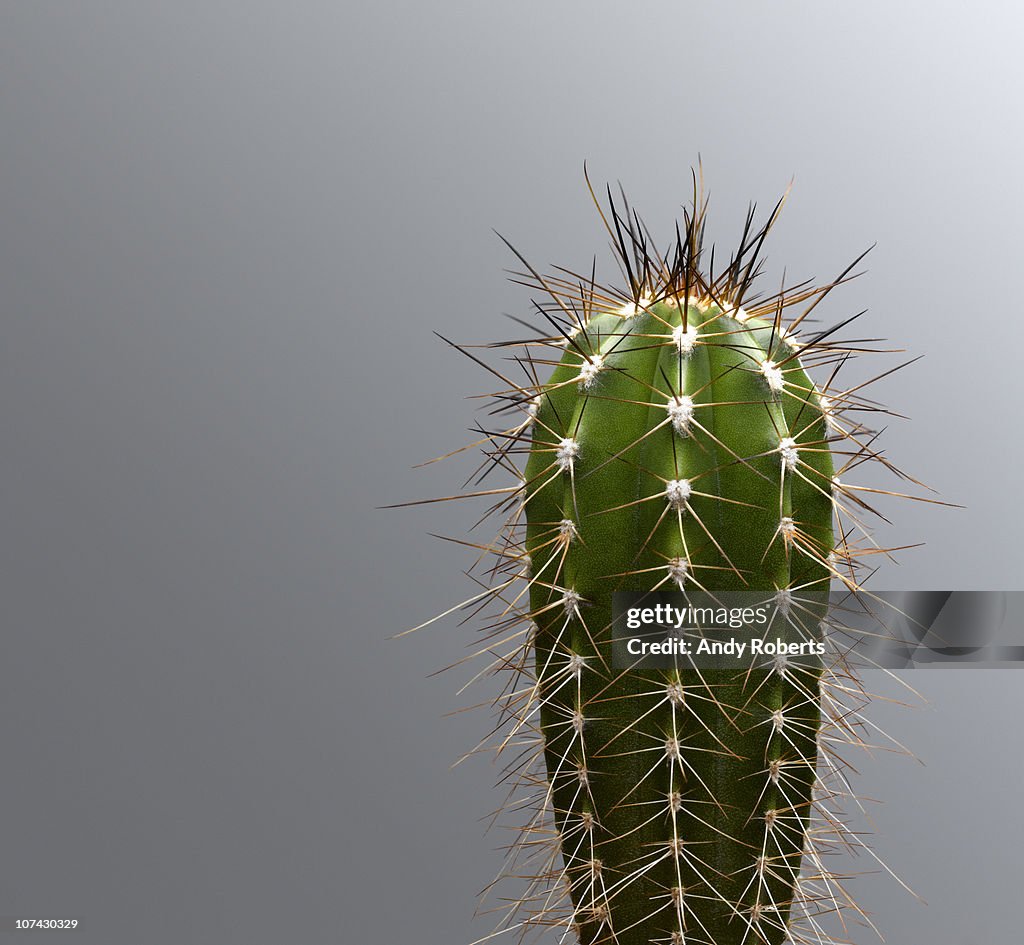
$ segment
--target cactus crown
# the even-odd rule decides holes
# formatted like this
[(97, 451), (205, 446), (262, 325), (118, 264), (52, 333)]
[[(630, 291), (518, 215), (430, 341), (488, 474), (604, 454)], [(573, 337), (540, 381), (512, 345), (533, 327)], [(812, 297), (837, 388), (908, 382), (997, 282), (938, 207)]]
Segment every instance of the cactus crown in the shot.
[[(876, 451), (875, 433), (855, 418), (882, 408), (865, 398), (863, 384), (846, 390), (837, 381), (838, 367), (867, 347), (836, 338), (848, 320), (823, 327), (812, 313), (833, 288), (846, 281), (862, 256), (826, 285), (799, 284), (766, 296), (753, 295), (762, 247), (783, 200), (758, 227), (751, 207), (737, 249), (719, 274), (704, 244), (706, 201), (698, 176), (670, 253), (660, 253), (623, 197), (598, 207), (627, 284), (622, 292), (564, 268), (544, 277), (514, 250), (525, 268), (513, 277), (544, 294), (534, 307), (547, 324), (530, 340), (511, 343), (523, 381), (510, 381), (508, 368), (486, 367), (499, 381), (494, 412), (513, 419), (500, 430), (482, 430), (481, 485), (464, 496), (489, 498), (502, 527), (495, 541), (477, 546), (486, 589), (460, 606), (491, 615), (484, 628), (489, 672), (510, 674), (498, 704), (502, 723), (494, 746), (516, 776), (507, 809), (533, 812), (518, 828), (505, 873), (528, 882), (500, 926), (523, 934), (551, 926), (572, 931), (581, 943), (732, 945), (826, 940), (823, 915), (857, 910), (821, 856), (833, 845), (861, 845), (838, 812), (849, 787), (837, 745), (863, 744), (860, 713), (868, 697), (852, 675), (833, 669), (795, 671), (780, 659), (771, 670), (746, 675), (614, 667), (611, 657), (612, 594), (620, 590), (755, 590), (773, 593), (784, 618), (806, 589), (827, 591), (833, 579), (857, 593), (860, 558), (881, 552), (865, 532), (866, 492), (842, 483), (847, 471), (870, 461), (903, 476)], [(492, 488), (482, 480), (502, 471), (513, 476), (512, 486)]]

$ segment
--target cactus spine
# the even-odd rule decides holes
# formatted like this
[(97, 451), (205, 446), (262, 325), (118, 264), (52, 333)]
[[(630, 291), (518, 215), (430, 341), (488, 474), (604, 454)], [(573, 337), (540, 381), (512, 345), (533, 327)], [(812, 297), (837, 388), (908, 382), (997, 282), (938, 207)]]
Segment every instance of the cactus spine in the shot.
[[(860, 711), (868, 699), (855, 676), (834, 667), (811, 671), (778, 663), (753, 673), (615, 667), (611, 654), (612, 594), (622, 590), (757, 590), (773, 596), (783, 619), (801, 593), (828, 590), (834, 580), (856, 594), (859, 556), (881, 552), (864, 527), (865, 494), (839, 481), (848, 469), (872, 461), (901, 476), (874, 448), (875, 433), (854, 418), (882, 408), (863, 397), (863, 383), (846, 390), (835, 382), (838, 367), (865, 347), (835, 338), (847, 321), (809, 330), (815, 308), (860, 260), (827, 285), (785, 287), (769, 296), (752, 296), (761, 247), (783, 201), (760, 228), (749, 213), (737, 251), (718, 275), (703, 246), (706, 204), (695, 179), (693, 199), (669, 255), (656, 251), (637, 215), (608, 195), (607, 212), (598, 207), (628, 284), (624, 292), (564, 269), (543, 277), (516, 252), (525, 269), (514, 278), (545, 294), (535, 308), (548, 323), (497, 368), (470, 354), (500, 380), (493, 413), (514, 417), (505, 429), (480, 429), (484, 458), (475, 487), (457, 498), (489, 498), (502, 527), (495, 542), (472, 544), (485, 589), (460, 606), (491, 617), (484, 629), (489, 672), (512, 674), (498, 702), (502, 723), (493, 747), (510, 759), (508, 811), (534, 811), (513, 843), (505, 875), (527, 881), (499, 928), (522, 934), (554, 926), (586, 945), (753, 945), (828, 941), (826, 914), (863, 916), (822, 859), (830, 847), (863, 847), (841, 817), (840, 802), (850, 793), (839, 744), (863, 745)], [(504, 470), (515, 478), (509, 487), (491, 487), (486, 478)], [(809, 378), (815, 368), (827, 375), (820, 389)], [(508, 362), (525, 376), (514, 382)]]

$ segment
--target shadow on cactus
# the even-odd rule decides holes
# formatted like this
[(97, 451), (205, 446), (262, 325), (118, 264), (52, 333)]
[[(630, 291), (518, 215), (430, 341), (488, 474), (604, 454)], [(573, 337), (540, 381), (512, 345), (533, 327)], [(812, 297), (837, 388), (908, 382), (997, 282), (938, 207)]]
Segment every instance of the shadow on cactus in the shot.
[[(866, 383), (844, 388), (839, 369), (872, 344), (839, 337), (856, 316), (829, 325), (817, 321), (816, 308), (834, 288), (849, 280), (860, 258), (829, 284), (785, 286), (771, 295), (754, 295), (763, 244), (783, 202), (758, 227), (750, 210), (737, 249), (720, 272), (704, 243), (706, 200), (696, 174), (692, 199), (668, 253), (659, 251), (625, 197), (595, 200), (626, 284), (621, 291), (564, 268), (543, 276), (513, 249), (524, 268), (512, 278), (538, 291), (528, 339), (486, 347), (512, 350), (497, 366), (457, 345), (497, 378), (490, 418), (507, 418), (469, 446), (485, 456), (464, 498), (488, 498), (501, 530), (491, 543), (464, 542), (480, 554), (471, 572), (485, 589), (457, 607), (482, 622), (484, 674), (506, 674), (493, 749), (509, 759), (507, 776), (514, 784), (504, 810), (521, 815), (504, 873), (520, 885), (498, 928), (520, 936), (553, 927), (584, 944), (749, 945), (831, 941), (824, 928), (829, 914), (867, 921), (825, 861), (827, 852), (863, 846), (839, 811), (850, 792), (842, 746), (868, 743), (861, 711), (869, 699), (855, 675), (843, 669), (795, 670), (782, 659), (761, 673), (616, 668), (610, 655), (613, 591), (767, 590), (785, 607), (803, 591), (842, 587), (860, 593), (866, 557), (890, 552), (874, 544), (865, 524), (873, 495), (905, 493), (845, 483), (847, 473), (869, 462), (906, 481), (878, 450), (870, 420), (885, 410), (866, 396)], [(512, 477), (512, 485), (490, 485), (499, 476)]]

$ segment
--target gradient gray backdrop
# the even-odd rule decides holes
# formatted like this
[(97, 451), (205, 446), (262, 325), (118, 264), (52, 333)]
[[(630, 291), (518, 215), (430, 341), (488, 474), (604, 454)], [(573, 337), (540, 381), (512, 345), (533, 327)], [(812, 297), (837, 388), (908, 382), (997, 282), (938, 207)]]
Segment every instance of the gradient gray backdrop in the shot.
[[(835, 297), (834, 317), (868, 307), (863, 329), (927, 357), (881, 386), (880, 395), (914, 419), (889, 431), (889, 453), (968, 511), (902, 506), (888, 541), (928, 543), (879, 576), (879, 587), (1020, 589), (1020, 365), (1016, 362), (1024, 153), (1017, 3), (389, 3), (53, 2), (5, 0), (0, 6), (0, 496), (2, 643), (0, 698), (0, 915), (82, 916), (85, 931), (39, 938), (93, 945), (412, 943), (460, 945), (491, 928), (471, 918), (475, 893), (498, 867), (500, 842), (477, 822), (500, 798), (488, 760), (447, 767), (488, 728), (484, 713), (441, 718), (473, 698), (454, 695), (464, 676), (426, 676), (461, 655), (471, 635), (448, 622), (399, 643), (386, 638), (468, 594), (465, 553), (426, 532), (463, 533), (471, 509), (374, 510), (380, 504), (450, 491), (465, 466), (411, 472), (411, 464), (464, 442), (484, 375), (430, 334), (489, 341), (516, 330), (501, 312), (529, 313), (528, 294), (503, 280), (512, 258), (489, 228), (498, 228), (538, 262), (584, 266), (606, 245), (582, 183), (585, 158), (596, 181), (621, 179), (656, 234), (666, 234), (699, 152), (713, 193), (713, 236), (734, 240), (748, 198), (768, 206), (795, 174), (793, 196), (769, 250), (769, 275), (830, 277), (874, 240), (868, 275)], [(929, 706), (908, 712), (882, 703), (874, 717), (926, 763), (882, 755), (861, 764), (860, 790), (885, 802), (874, 811), (878, 850), (930, 903), (924, 907), (883, 876), (856, 885), (890, 942), (970, 945), (1017, 940), (1020, 924), (1021, 675), (978, 671), (913, 675)]]

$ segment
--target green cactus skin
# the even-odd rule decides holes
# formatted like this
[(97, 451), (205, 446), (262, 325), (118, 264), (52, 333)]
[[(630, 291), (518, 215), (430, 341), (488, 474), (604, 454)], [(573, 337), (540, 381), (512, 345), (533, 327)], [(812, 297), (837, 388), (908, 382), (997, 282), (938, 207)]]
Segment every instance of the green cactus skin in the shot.
[(534, 578), (530, 592), (546, 761), (581, 943), (705, 942), (714, 945), (782, 941), (803, 850), (817, 754), (818, 703), (807, 694), (815, 682), (774, 671), (769, 678), (713, 673), (610, 670), (612, 591), (696, 587), (712, 590), (796, 591), (827, 588), (832, 572), (832, 464), (819, 397), (796, 355), (768, 323), (694, 299), (684, 302), (671, 297), (591, 318), (576, 336), (540, 394), (527, 470), (527, 546)]
[[(500, 877), (518, 884), (496, 929), (521, 939), (553, 928), (585, 945), (828, 945), (830, 920), (843, 941), (864, 916), (824, 857), (835, 850), (868, 850), (846, 821), (842, 802), (853, 797), (840, 748), (872, 744), (861, 713), (870, 700), (853, 670), (839, 662), (811, 669), (781, 662), (755, 671), (621, 669), (611, 657), (612, 602), (615, 591), (674, 590), (757, 591), (775, 599), (779, 626), (817, 624), (825, 611), (805, 597), (835, 585), (857, 596), (861, 557), (885, 553), (865, 530), (872, 494), (915, 495), (842, 483), (848, 471), (868, 463), (907, 480), (876, 448), (877, 433), (862, 420), (884, 408), (864, 395), (865, 382), (844, 389), (835, 378), (845, 362), (872, 348), (836, 337), (850, 319), (809, 329), (812, 312), (862, 258), (825, 286), (804, 283), (755, 297), (760, 250), (783, 202), (758, 229), (751, 209), (737, 249), (719, 273), (704, 246), (706, 203), (695, 173), (693, 198), (668, 256), (655, 250), (637, 214), (608, 195), (607, 211), (594, 199), (627, 283), (624, 291), (562, 267), (543, 277), (513, 248), (525, 268), (512, 278), (543, 293), (535, 309), (553, 327), (499, 346), (514, 352), (496, 365), (454, 344), (499, 380), (476, 446), (486, 455), (466, 492), (442, 499), (488, 500), (501, 527), (493, 542), (465, 541), (479, 556), (469, 573), (484, 589), (427, 624), (463, 608), (483, 622), (484, 643), (474, 649), (489, 663), (474, 678), (504, 674), (490, 746), (507, 762), (501, 779), (512, 787), (496, 819), (513, 816), (515, 835)], [(507, 488), (492, 482), (502, 472), (515, 477)]]

